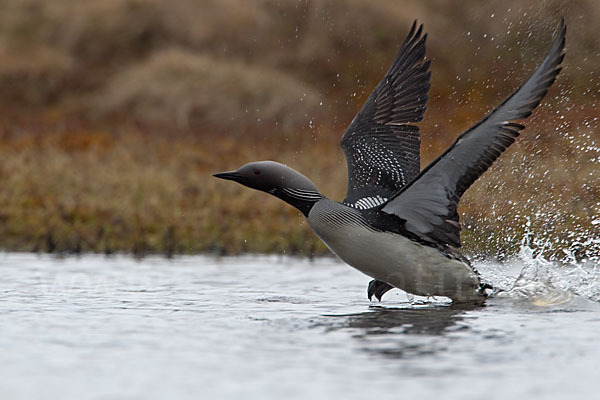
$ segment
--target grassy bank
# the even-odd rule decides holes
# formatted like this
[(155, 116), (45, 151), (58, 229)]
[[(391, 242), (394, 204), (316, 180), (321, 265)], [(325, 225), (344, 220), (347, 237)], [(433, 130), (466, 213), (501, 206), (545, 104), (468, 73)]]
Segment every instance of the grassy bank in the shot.
[(600, 253), (595, 238), (600, 237), (599, 103), (597, 68), (600, 58), (600, 41), (592, 27), (600, 15), (598, 2), (536, 1), (411, 1), (254, 1), (251, 8), (241, 0), (178, 0), (170, 3), (152, 0), (108, 0), (104, 2), (9, 0), (0, 18), (0, 246), (4, 250), (58, 252), (211, 253), (224, 254), (255, 252), (318, 255), (327, 253), (296, 210), (266, 195), (213, 179), (211, 175), (257, 159), (272, 159), (289, 164), (311, 178), (326, 196), (340, 201), (345, 195), (346, 167), (338, 140), (392, 59), (413, 19), (423, 21), (428, 32), (428, 58), (432, 60), (432, 89), (422, 129), (422, 167), (437, 156), (460, 134), (517, 87), (542, 58), (561, 15), (566, 16), (568, 28), (565, 66), (556, 85), (530, 120), (522, 136), (489, 172), (468, 191), (461, 204), (464, 246), (470, 254), (500, 256), (516, 252), (526, 232), (535, 232), (535, 246), (559, 259)]
[[(8, 250), (58, 252), (132, 252), (136, 254), (211, 252), (221, 254), (256, 252), (312, 255), (325, 254), (327, 250), (310, 231), (300, 214), (294, 209), (267, 195), (212, 178), (212, 173), (235, 168), (241, 164), (255, 159), (275, 159), (291, 165), (312, 178), (325, 195), (340, 201), (345, 193), (346, 165), (338, 142), (340, 133), (323, 129), (291, 136), (283, 143), (273, 142), (268, 135), (258, 141), (255, 137), (234, 139), (221, 135), (182, 135), (176, 136), (142, 133), (129, 129), (75, 131), (57, 127), (53, 130), (0, 140), (0, 177), (4, 184), (0, 196), (0, 247)], [(543, 115), (543, 108), (519, 140), (489, 172), (468, 191), (461, 205), (465, 246), (473, 254), (502, 255), (517, 251), (529, 222), (537, 237), (556, 244), (547, 248), (563, 258), (562, 250), (577, 242), (574, 252), (596, 246), (583, 241), (599, 235), (598, 208), (600, 174), (597, 167), (599, 151), (582, 128), (576, 133), (555, 128), (562, 116)], [(453, 139), (455, 135), (445, 135), (434, 119), (425, 126), (423, 164), (432, 159)]]

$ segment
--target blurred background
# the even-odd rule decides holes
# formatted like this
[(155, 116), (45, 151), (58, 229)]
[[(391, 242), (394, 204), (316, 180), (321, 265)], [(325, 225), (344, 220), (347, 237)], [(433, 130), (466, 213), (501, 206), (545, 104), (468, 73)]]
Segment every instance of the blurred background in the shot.
[(310, 255), (327, 254), (327, 250), (310, 231), (299, 212), (276, 199), (211, 177), (212, 173), (232, 169), (252, 160), (271, 159), (289, 164), (311, 178), (328, 198), (343, 200), (346, 186), (346, 163), (338, 143), (344, 130), (388, 67), (414, 19), (418, 19), (429, 33), (427, 57), (432, 60), (432, 89), (422, 131), (422, 167), (437, 156), (461, 133), (503, 100), (536, 68), (548, 49), (562, 15), (567, 19), (567, 47), (564, 68), (545, 100), (528, 121), (521, 137), (466, 195), (461, 204), (464, 246), (471, 255), (501, 258), (518, 250), (524, 239), (534, 248), (556, 259), (579, 259), (600, 251), (600, 180), (599, 85), (600, 43), (596, 21), (600, 20), (600, 3), (590, 0), (576, 2), (552, 0), (453, 1), (213, 0), (4, 0), (0, 20), (0, 247), (5, 250), (70, 253), (87, 252), (148, 254), (265, 252)]

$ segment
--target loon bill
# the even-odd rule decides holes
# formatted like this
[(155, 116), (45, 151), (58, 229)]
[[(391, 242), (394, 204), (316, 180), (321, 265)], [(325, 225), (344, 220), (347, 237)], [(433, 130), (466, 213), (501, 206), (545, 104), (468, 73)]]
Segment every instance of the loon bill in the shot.
[(483, 302), (489, 285), (481, 281), (479, 274), (459, 251), (461, 226), (456, 208), (462, 195), (514, 141), (524, 126), (516, 122), (530, 116), (557, 77), (564, 54), (566, 27), (562, 19), (552, 46), (539, 66), (527, 80), (502, 103), (476, 124), (458, 137), (448, 149), (424, 169), (420, 170), (420, 133), (416, 123), (422, 120), (428, 98), (430, 83), (429, 61), (425, 61), (425, 44), (427, 35), (415, 21), (388, 71), (373, 91), (342, 137), (341, 146), (346, 156), (348, 169), (348, 191), (343, 202), (332, 201), (321, 194), (308, 178), (285, 165), (272, 161), (251, 162), (232, 172), (216, 173), (215, 177), (235, 181), (245, 186), (272, 194), (300, 210), (317, 236), (342, 260), (374, 279), (368, 286), (369, 300), (374, 295), (380, 300), (384, 293), (394, 287), (416, 295), (449, 297), (455, 302)]

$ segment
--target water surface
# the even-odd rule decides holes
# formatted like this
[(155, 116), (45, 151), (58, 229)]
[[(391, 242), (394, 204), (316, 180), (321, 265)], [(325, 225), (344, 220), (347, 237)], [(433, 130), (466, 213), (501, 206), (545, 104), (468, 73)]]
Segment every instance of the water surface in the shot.
[[(493, 399), (520, 398), (597, 398), (600, 366), (600, 315), (598, 270), (593, 262), (563, 267), (528, 259), (505, 265), (478, 264), (481, 273), (506, 290), (484, 307), (450, 307), (441, 299), (413, 299), (412, 303), (397, 289), (385, 295), (382, 304), (366, 300), (367, 277), (332, 259), (304, 260), (274, 257), (251, 257), (231, 258), (187, 257), (171, 260), (148, 258), (138, 261), (125, 257), (88, 256), (64, 259), (26, 254), (2, 254), (0, 260), (3, 277), (0, 283), (0, 393), (2, 399), (314, 399), (329, 398), (362, 399), (436, 398)], [(520, 272), (522, 278), (512, 287)]]

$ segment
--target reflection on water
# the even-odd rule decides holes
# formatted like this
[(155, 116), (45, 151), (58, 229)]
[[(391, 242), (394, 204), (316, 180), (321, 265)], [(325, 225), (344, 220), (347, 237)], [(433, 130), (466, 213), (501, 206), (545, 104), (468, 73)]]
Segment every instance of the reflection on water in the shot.
[(409, 306), (400, 308), (394, 307), (372, 306), (366, 312), (338, 315), (327, 315), (327, 321), (319, 325), (325, 327), (327, 331), (348, 329), (353, 330), (352, 336), (361, 342), (363, 350), (373, 353), (377, 353), (387, 357), (398, 358), (405, 358), (428, 354), (432, 354), (441, 349), (431, 345), (430, 341), (417, 341), (405, 335), (443, 336), (448, 333), (460, 330), (470, 330), (469, 326), (463, 322), (465, 313), (482, 307), (474, 305), (428, 306)]
[(362, 330), (364, 335), (376, 335), (401, 333), (412, 334), (443, 335), (449, 328), (454, 326), (462, 320), (461, 315), (470, 310), (480, 308), (480, 306), (471, 306), (460, 305), (456, 306), (426, 307), (411, 308), (413, 307), (402, 308), (371, 306), (367, 312), (344, 315), (327, 315), (333, 319), (342, 319), (338, 324), (334, 323), (331, 329), (354, 328)]

